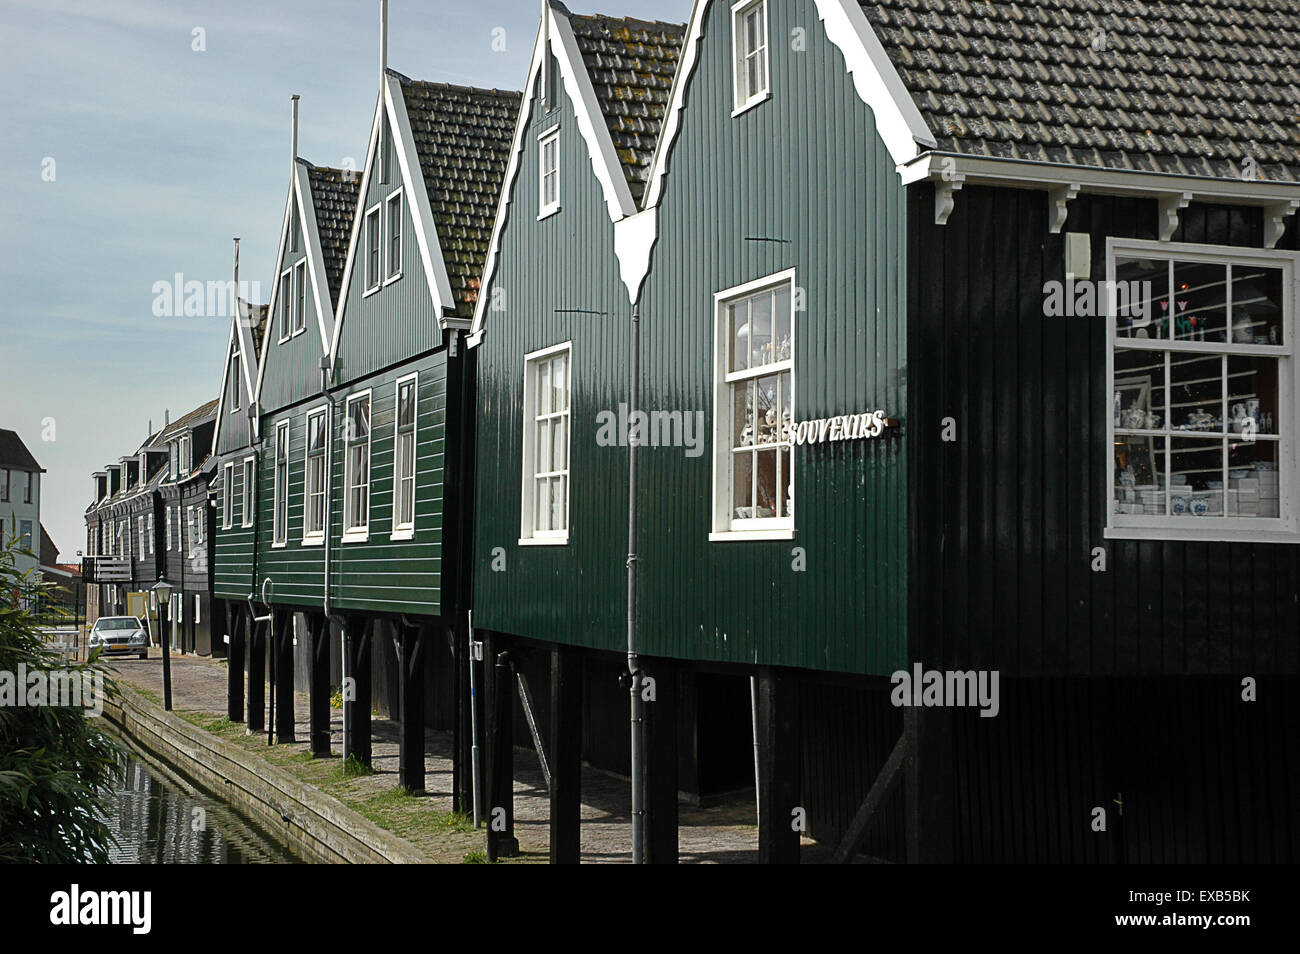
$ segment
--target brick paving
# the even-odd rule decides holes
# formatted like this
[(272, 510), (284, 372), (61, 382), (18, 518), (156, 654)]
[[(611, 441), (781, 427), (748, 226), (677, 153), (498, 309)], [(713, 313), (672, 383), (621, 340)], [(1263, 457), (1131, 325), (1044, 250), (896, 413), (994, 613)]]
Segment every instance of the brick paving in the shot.
[[(757, 830), (752, 799), (732, 800), (711, 808), (680, 805), (679, 854), (682, 863), (752, 863), (758, 861)], [(584, 863), (630, 862), (630, 793), (627, 779), (583, 765), (581, 850)], [(534, 750), (516, 747), (515, 833), (523, 853), (545, 859), (549, 838), (549, 798)], [(172, 657), (173, 708), (219, 717), (226, 715), (227, 668), (222, 661), (189, 655)], [(431, 809), (445, 810), (450, 807), (452, 771), (450, 732), (426, 729), (426, 788)], [(394, 787), (397, 779), (398, 723), (377, 717), (372, 720), (372, 754), (375, 773), (363, 782), (377, 791)], [(162, 694), (161, 658), (155, 650), (147, 660), (116, 658), (109, 661), (124, 683)], [(295, 692), (296, 742), (285, 744), (306, 751), (309, 725), (307, 695)], [(331, 709), (331, 748), (337, 756), (342, 746), (342, 710)], [(805, 838), (802, 859), (810, 862), (826, 854), (825, 849)]]

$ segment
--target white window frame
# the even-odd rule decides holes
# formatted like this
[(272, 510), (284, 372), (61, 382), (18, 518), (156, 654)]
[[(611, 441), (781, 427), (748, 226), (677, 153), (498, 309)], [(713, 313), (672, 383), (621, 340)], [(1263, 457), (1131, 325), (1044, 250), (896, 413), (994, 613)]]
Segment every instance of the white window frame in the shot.
[[(560, 212), (560, 172), (561, 166), (560, 143), (560, 128), (557, 124), (538, 135), (538, 221)], [(548, 174), (554, 176), (554, 198), (548, 202), (546, 195), (546, 182)], [(554, 144), (554, 168), (548, 171), (546, 161), (547, 146)]]
[[(392, 529), (390, 540), (408, 540), (414, 538), (415, 530), (418, 467), (419, 407), (418, 389), (420, 376), (415, 372), (397, 379), (394, 390), (393, 459), (393, 484)], [(403, 385), (409, 383), (413, 386), (413, 412), (410, 489), (411, 519), (408, 523), (399, 521), (403, 476), (399, 469), (401, 436), (400, 425), (400, 396)]]
[(239, 383), (240, 385), (240, 352), (237, 344), (232, 346), (231, 355), (231, 372), (234, 385), (230, 399), (230, 413), (235, 413), (240, 409), (241, 403)]
[[(176, 515), (175, 521), (176, 527), (176, 539), (175, 548), (177, 552), (183, 552), (183, 534), (181, 516), (181, 507), (179, 503), (175, 509)], [(233, 485), (232, 487), (232, 496), (233, 494)]]
[[(307, 411), (304, 420), (304, 477), (302, 535), (302, 546), (319, 546), (324, 544), (325, 529), (329, 520), (329, 493), (328, 452), (330, 437), (328, 429), (327, 406), (322, 406)], [(322, 462), (322, 485), (318, 492), (323, 501), (321, 530), (313, 531), (309, 529), (313, 492), (311, 471), (313, 459), (311, 451), (311, 422), (320, 417), (324, 431), (325, 448), (320, 455)]]
[[(233, 525), (233, 504), (234, 494), (233, 490), (234, 478), (234, 461), (227, 461), (223, 467), (222, 508), (222, 530), (230, 530)], [(178, 521), (178, 534), (179, 532), (179, 519)]]
[(293, 279), (293, 266), (288, 266), (280, 273), (277, 291), (277, 306), (274, 318), (278, 325), (278, 343), (284, 343), (292, 337)]
[(193, 622), (197, 625), (201, 624), (201, 594), (195, 593), (194, 596), (194, 601)]
[[(1106, 272), (1107, 288), (1114, 288), (1116, 257), (1142, 257), (1179, 262), (1221, 264), (1251, 264), (1283, 270), (1283, 340), (1278, 346), (1214, 342), (1170, 341), (1154, 338), (1136, 349), (1217, 355), (1270, 357), (1278, 360), (1278, 414), (1276, 442), (1278, 446), (1279, 517), (1162, 516), (1117, 513), (1114, 489), (1114, 455), (1108, 452), (1103, 467), (1103, 495), (1106, 511), (1104, 536), (1109, 539), (1138, 539), (1180, 541), (1267, 542), (1300, 543), (1300, 502), (1297, 498), (1297, 414), (1300, 410), (1300, 364), (1295, 355), (1297, 308), (1296, 281), (1300, 271), (1300, 253), (1243, 247), (1107, 238)], [(1111, 404), (1114, 391), (1116, 341), (1122, 341), (1130, 348), (1136, 339), (1120, 339), (1115, 333), (1114, 304), (1106, 302), (1106, 359), (1105, 394), (1106, 447), (1113, 447), (1116, 429)], [(1177, 431), (1152, 431), (1153, 436), (1177, 435)], [(1166, 406), (1165, 429), (1170, 424)], [(1231, 283), (1227, 303), (1231, 306)]]
[[(399, 187), (383, 199), (382, 243), (383, 247), (383, 286), (399, 280), (402, 276), (402, 250), (405, 237), (401, 221), (404, 209), (403, 190)], [(397, 228), (396, 236), (398, 244), (396, 263), (394, 263), (392, 251), (393, 227), (393, 206), (396, 202)]]
[(291, 337), (305, 332), (307, 325), (307, 304), (306, 300), (307, 284), (307, 260), (304, 256), (293, 265), (293, 309)]
[(256, 462), (254, 456), (249, 455), (244, 458), (242, 464), (242, 469), (244, 488), (241, 513), (241, 527), (248, 528), (253, 526), (255, 518), (257, 478), (256, 471)]
[(147, 514), (146, 521), (146, 531), (147, 551), (150, 556), (155, 555), (155, 518), (152, 510)]
[[(573, 431), (572, 425), (573, 375), (572, 342), (569, 341), (525, 354), (523, 372), (523, 422), (521, 505), (521, 516), (519, 546), (555, 546), (568, 544), (572, 497), (571, 466)], [(567, 389), (568, 397), (565, 410), (547, 415), (551, 419), (564, 418), (566, 429), (566, 456), (564, 470), (548, 472), (547, 480), (557, 475), (564, 477), (565, 497), (565, 525), (563, 529), (535, 530), (536, 470), (536, 443), (535, 432), (538, 421), (536, 394), (538, 371), (542, 364), (549, 362), (562, 354), (566, 357)]]
[[(363, 263), (363, 297), (373, 294), (382, 287), (383, 252), (383, 233), (382, 214), (383, 204), (382, 200), (365, 211), (363, 219), (362, 239)], [(372, 217), (376, 219), (375, 240), (378, 244), (377, 250), (372, 244), (370, 222)], [(375, 266), (375, 274), (372, 274), (372, 259)]]
[[(288, 501), (291, 463), (290, 422), (287, 418), (275, 423), (272, 448), (273, 458), (273, 525), (272, 548), (282, 548), (287, 545), (289, 516), (288, 511)], [(281, 471), (281, 446), (284, 452), (284, 473), (282, 478)]]
[(143, 514), (137, 515), (137, 524), (139, 551), (139, 556), (143, 558), (147, 553), (147, 545), (145, 525), (145, 518)]
[(197, 545), (194, 506), (191, 505), (186, 508), (186, 518), (184, 523), (188, 544), (188, 555), (192, 557), (195, 554)]
[[(734, 464), (732, 425), (732, 385), (739, 380), (757, 379), (766, 375), (789, 374), (791, 394), (790, 401), (792, 418), (797, 421), (795, 358), (797, 351), (796, 318), (798, 314), (796, 304), (797, 292), (796, 269), (789, 269), (714, 293), (714, 402), (712, 446), (712, 502), (710, 510), (711, 521), (708, 539), (712, 542), (752, 540), (789, 540), (795, 536), (795, 518), (791, 516), (740, 519), (732, 517), (733, 468)], [(736, 301), (784, 285), (789, 286), (791, 358), (764, 365), (757, 374), (753, 369), (737, 372), (730, 372), (731, 331), (728, 325), (727, 307)], [(792, 445), (790, 459), (790, 494), (795, 499), (797, 471)], [(784, 442), (778, 442), (772, 446), (779, 448)]]
[[(369, 538), (369, 519), (372, 500), (373, 478), (373, 463), (372, 448), (374, 428), (374, 407), (371, 388), (348, 396), (344, 408), (344, 481), (343, 494), (344, 533), (341, 538), (342, 543), (366, 542)], [(353, 513), (351, 503), (354, 480), (352, 454), (353, 442), (347, 438), (351, 417), (351, 406), (364, 400), (368, 402), (369, 418), (366, 441), (365, 513), (361, 515)]]
[[(767, 0), (740, 0), (732, 5), (733, 97), (733, 118), (771, 98), (771, 37), (769, 27), (769, 14)], [(745, 45), (744, 19), (754, 8), (761, 8), (761, 18), (763, 26), (763, 45), (758, 51), (750, 51)], [(764, 82), (760, 90), (748, 90), (748, 61), (754, 56), (761, 56)]]
[(172, 508), (168, 505), (165, 509), (165, 529), (166, 549), (169, 553), (173, 547), (173, 533)]

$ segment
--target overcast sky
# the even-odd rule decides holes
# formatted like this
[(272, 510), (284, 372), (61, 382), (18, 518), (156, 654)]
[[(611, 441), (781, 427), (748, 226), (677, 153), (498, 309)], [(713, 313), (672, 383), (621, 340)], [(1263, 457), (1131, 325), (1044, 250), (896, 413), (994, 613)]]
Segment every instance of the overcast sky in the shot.
[[(225, 281), (232, 272), (232, 237), (241, 236), (241, 279), (260, 282), (262, 302), (269, 293), (290, 164), (290, 94), (301, 94), (300, 155), (316, 164), (360, 167), (378, 88), (378, 0), (0, 0), (0, 286), (0, 427), (17, 430), (44, 468), (42, 520), (67, 562), (84, 546), (83, 512), (92, 494), (91, 472), (135, 450), (169, 410), (174, 418), (217, 396), (228, 324), (224, 317), (154, 317), (154, 287), (158, 281)], [(541, 0), (390, 0), (390, 66), (412, 78), (509, 89), (521, 88), (540, 16)], [(591, 8), (571, 2), (570, 10), (685, 22), (691, 0), (593, 0)], [(493, 50), (496, 30), (503, 30), (505, 51)]]

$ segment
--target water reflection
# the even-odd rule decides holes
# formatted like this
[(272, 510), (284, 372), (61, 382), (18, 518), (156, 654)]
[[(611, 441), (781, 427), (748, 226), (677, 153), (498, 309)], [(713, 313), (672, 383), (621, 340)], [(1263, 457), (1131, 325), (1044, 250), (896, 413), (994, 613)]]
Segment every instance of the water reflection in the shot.
[(155, 772), (136, 753), (127, 750), (120, 759), (118, 780), (101, 802), (104, 820), (119, 842), (110, 852), (112, 863), (211, 864), (282, 863), (295, 861), (285, 851), (223, 804), (190, 787), (179, 785)]

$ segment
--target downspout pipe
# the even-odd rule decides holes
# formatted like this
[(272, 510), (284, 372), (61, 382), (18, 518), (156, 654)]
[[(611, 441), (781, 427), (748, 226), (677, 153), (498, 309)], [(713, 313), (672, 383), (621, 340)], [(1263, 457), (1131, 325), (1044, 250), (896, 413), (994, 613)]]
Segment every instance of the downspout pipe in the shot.
[[(632, 802), (632, 855), (634, 864), (644, 864), (645, 830), (645, 804), (644, 704), (642, 697), (636, 627), (638, 546), (637, 539), (637, 456), (640, 437), (639, 429), (632, 428), (628, 436), (629, 464), (627, 587), (627, 663), (630, 676), (630, 707)], [(639, 406), (640, 344), (640, 308), (637, 302), (632, 311), (631, 373), (629, 411), (629, 420), (635, 420)]]
[[(324, 539), (322, 594), (322, 605), (327, 627), (331, 618), (330, 597), (330, 534), (332, 523), (332, 460), (334, 403), (328, 386), (332, 369), (330, 356), (325, 355), (320, 359), (321, 393), (326, 402), (325, 441), (325, 485), (323, 525)], [(349, 660), (351, 636), (345, 619), (340, 627), (341, 641), (341, 682), (344, 692), (342, 757), (345, 763), (352, 753), (352, 736), (351, 713), (346, 696), (349, 674)]]

